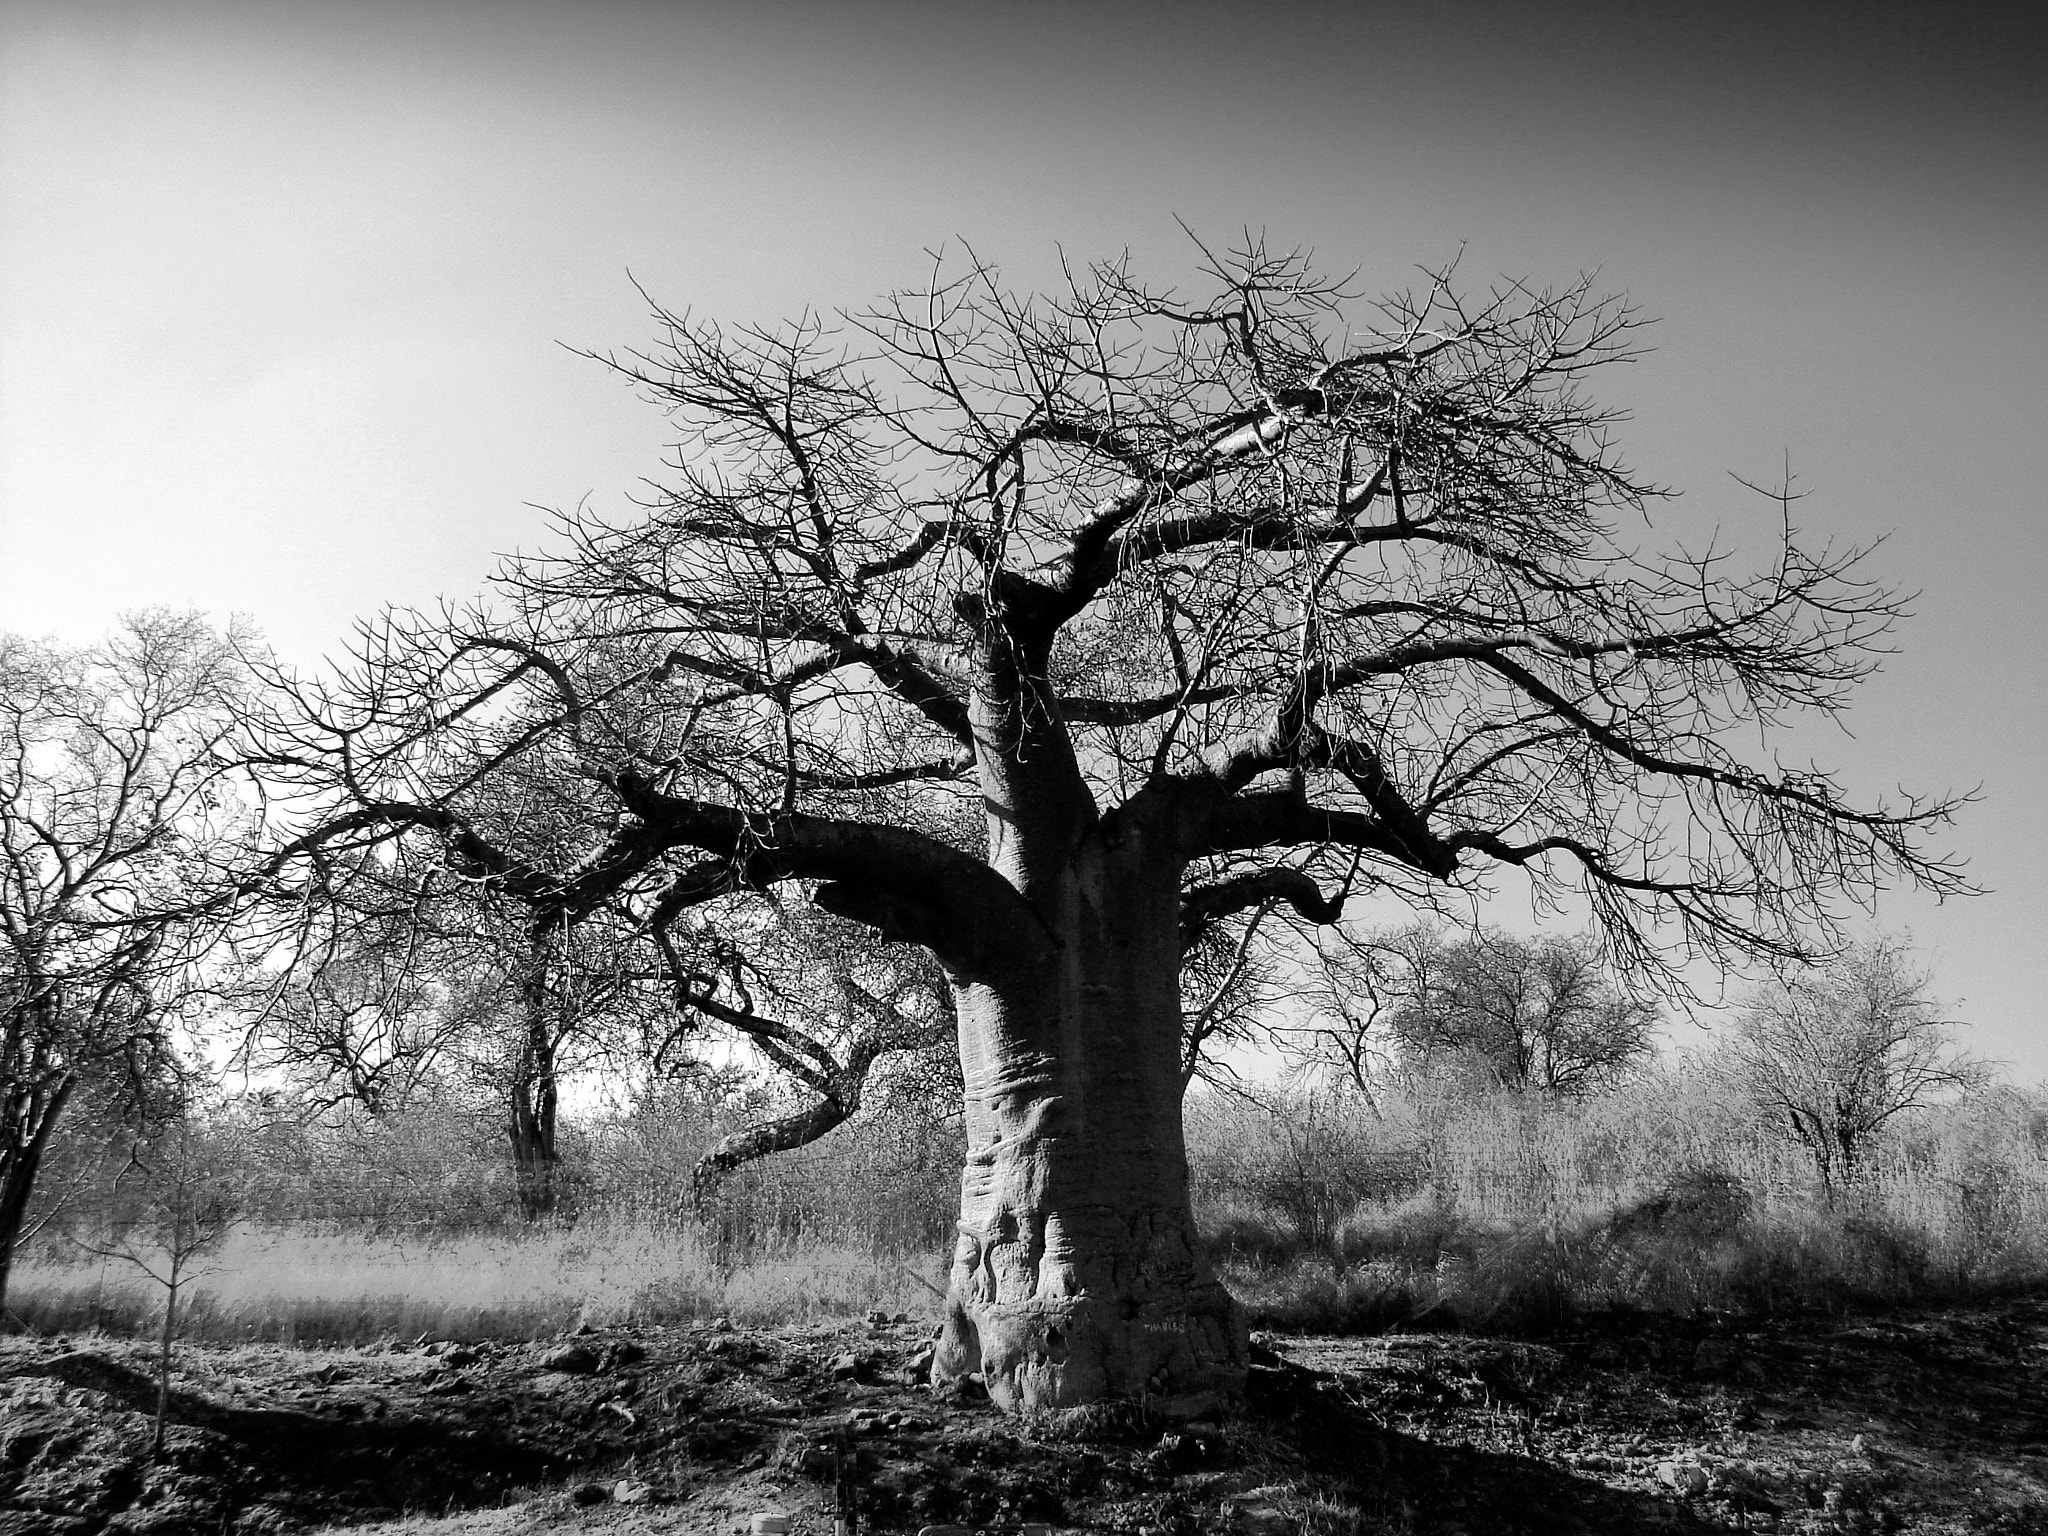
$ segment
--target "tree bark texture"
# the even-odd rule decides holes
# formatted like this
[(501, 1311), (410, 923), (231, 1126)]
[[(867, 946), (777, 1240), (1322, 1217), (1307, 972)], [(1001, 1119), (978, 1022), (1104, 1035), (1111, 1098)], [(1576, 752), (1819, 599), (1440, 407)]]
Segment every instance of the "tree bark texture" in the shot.
[(994, 1402), (1013, 1412), (1048, 1411), (1115, 1399), (1148, 1401), (1165, 1412), (1194, 1412), (1242, 1388), (1248, 1339), (1242, 1315), (1205, 1260), (1190, 1209), (1181, 1111), (1178, 895), (1181, 857), (1169, 827), (1122, 819), (1090, 829), (1057, 872), (1039, 862), (1032, 879), (1053, 937), (1050, 964), (962, 983), (956, 995), (966, 1100), (968, 1148), (943, 1334), (933, 1367), (938, 1381), (979, 1372)]
[(11, 1281), (12, 1264), (31, 1181), (10, 1170), (0, 1181), (0, 1319), (4, 1319)]

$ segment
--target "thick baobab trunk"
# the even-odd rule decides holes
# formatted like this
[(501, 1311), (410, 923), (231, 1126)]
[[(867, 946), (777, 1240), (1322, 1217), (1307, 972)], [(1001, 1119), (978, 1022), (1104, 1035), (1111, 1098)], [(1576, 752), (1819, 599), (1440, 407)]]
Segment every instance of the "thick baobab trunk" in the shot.
[(1242, 1316), (1205, 1261), (1190, 1209), (1181, 1114), (1178, 855), (1165, 836), (1107, 824), (1089, 830), (1055, 889), (1033, 902), (1053, 930), (1057, 957), (1046, 971), (962, 984), (956, 993), (969, 1141), (944, 1330), (933, 1368), (936, 1380), (979, 1372), (994, 1402), (1011, 1411), (1044, 1411), (1114, 1400), (1136, 1400), (1167, 1413), (1192, 1413), (1242, 1388), (1248, 1344)]

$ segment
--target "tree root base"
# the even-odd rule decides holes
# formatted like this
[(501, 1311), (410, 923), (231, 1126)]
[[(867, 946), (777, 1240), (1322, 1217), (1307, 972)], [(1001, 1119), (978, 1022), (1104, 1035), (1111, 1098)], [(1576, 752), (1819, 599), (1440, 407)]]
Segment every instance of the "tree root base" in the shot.
[(1132, 1404), (1151, 1417), (1196, 1418), (1242, 1395), (1248, 1362), (1248, 1331), (1240, 1309), (1220, 1283), (1209, 1281), (1140, 1300), (1087, 1295), (1003, 1303), (950, 1301), (932, 1366), (935, 1385), (978, 1372), (994, 1404), (1012, 1413), (1049, 1414), (1113, 1403)]

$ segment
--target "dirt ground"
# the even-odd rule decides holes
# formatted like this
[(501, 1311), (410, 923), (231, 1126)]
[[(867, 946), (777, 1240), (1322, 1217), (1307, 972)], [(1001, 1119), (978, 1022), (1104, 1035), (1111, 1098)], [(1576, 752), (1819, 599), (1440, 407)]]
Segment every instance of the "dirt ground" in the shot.
[(526, 1531), (732, 1535), (757, 1511), (792, 1514), (796, 1536), (830, 1533), (842, 1473), (863, 1531), (906, 1532), (937, 1524), (1013, 1533), (1030, 1523), (1161, 1536), (1333, 1536), (1340, 1532), (1868, 1531), (2048, 1533), (2048, 1299), (2020, 1298), (1966, 1308), (1754, 1322), (1618, 1321), (1530, 1340), (1420, 1331), (1360, 1338), (1260, 1336), (1247, 1403), (1214, 1422), (1162, 1423), (1131, 1414), (1018, 1423), (968, 1395), (935, 1396), (922, 1382), (927, 1326), (907, 1319), (761, 1330), (714, 1324), (521, 1343), (423, 1341), (362, 1350), (188, 1347), (181, 1352), (166, 1459), (148, 1457), (154, 1381), (146, 1345), (102, 1338), (0, 1340), (0, 1536), (299, 1532), (345, 1526), (427, 1536), (507, 1536)]

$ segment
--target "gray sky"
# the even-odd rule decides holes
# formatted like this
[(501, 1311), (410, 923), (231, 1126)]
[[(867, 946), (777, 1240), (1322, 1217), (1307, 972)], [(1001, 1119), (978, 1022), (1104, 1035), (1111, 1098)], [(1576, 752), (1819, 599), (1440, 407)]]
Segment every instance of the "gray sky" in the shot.
[(1462, 251), (1464, 275), (1564, 281), (1586, 267), (1660, 319), (1645, 360), (1600, 384), (1633, 465), (1684, 494), (1657, 515), (1667, 538), (1770, 531), (1730, 473), (1775, 482), (1790, 456), (1807, 530), (1855, 542), (1891, 533), (1877, 569), (1922, 595), (1895, 657), (1839, 734), (1802, 742), (1864, 791), (1983, 787), (1954, 839), (1992, 895), (1943, 907), (1901, 896), (1878, 917), (1914, 933), (1982, 1052), (2048, 1076), (2048, 693), (2042, 660), (2048, 622), (2048, 31), (1986, 7), (1765, 5), (667, 5), (38, 3), (0, 5), (0, 627), (89, 641), (125, 609), (162, 603), (251, 616), (287, 656), (312, 661), (377, 605), (472, 591), (496, 552), (542, 538), (542, 506), (613, 505), (656, 465), (662, 422), (563, 346), (632, 347), (651, 333), (628, 272), (666, 305), (739, 321), (858, 303), (923, 275), (928, 247), (962, 238), (1030, 286), (1058, 260), (1133, 251), (1148, 274), (1183, 274), (1194, 258), (1174, 216), (1223, 241), (1247, 225), (1388, 290)]

